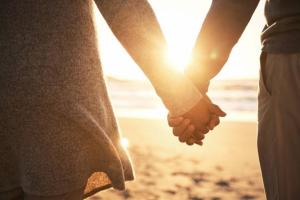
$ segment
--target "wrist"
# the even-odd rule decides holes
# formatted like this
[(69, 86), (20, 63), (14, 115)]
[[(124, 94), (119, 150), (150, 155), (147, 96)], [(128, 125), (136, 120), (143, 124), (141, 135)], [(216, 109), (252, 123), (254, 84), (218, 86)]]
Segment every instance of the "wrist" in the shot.
[(210, 82), (210, 75), (209, 77), (208, 73), (203, 72), (203, 70), (199, 69), (188, 68), (185, 72), (185, 73), (187, 76), (193, 83), (196, 87), (202, 94), (206, 94), (208, 90)]

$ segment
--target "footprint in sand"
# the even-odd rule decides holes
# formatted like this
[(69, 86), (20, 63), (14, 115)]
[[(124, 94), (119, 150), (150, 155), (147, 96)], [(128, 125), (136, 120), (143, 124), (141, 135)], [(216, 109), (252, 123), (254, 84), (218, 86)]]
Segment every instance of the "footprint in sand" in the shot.
[(198, 185), (204, 182), (208, 182), (208, 180), (202, 177), (192, 177), (193, 182), (197, 185)]
[(217, 165), (216, 167), (215, 165), (215, 169), (220, 172), (225, 170), (224, 169), (222, 166)]
[(144, 181), (145, 185), (149, 186), (153, 186), (157, 184), (153, 181), (145, 181), (145, 183)]
[(215, 184), (220, 187), (223, 188), (230, 188), (231, 187), (230, 182), (222, 180), (219, 181), (215, 183)]
[(235, 177), (231, 177), (233, 178), (230, 178), (230, 182), (233, 183), (239, 182), (239, 179)]
[(165, 190), (164, 192), (169, 194), (172, 195), (176, 195), (177, 192), (174, 190)]
[(198, 197), (190, 197), (189, 200), (204, 200), (204, 198)]
[(204, 172), (196, 172), (192, 173), (182, 172), (173, 172), (172, 175), (175, 176), (184, 176), (189, 178), (197, 185), (198, 185), (204, 182), (208, 182), (209, 180), (206, 178), (205, 177), (209, 176), (209, 174)]
[(256, 183), (250, 180), (246, 182), (248, 183), (247, 184), (250, 186), (254, 186), (255, 184)]
[(123, 198), (126, 199), (133, 197), (132, 196), (130, 191), (128, 190), (126, 190), (120, 193)]
[(90, 197), (89, 200), (102, 200), (102, 198), (101, 197), (93, 196), (95, 197)]
[(212, 197), (211, 200), (221, 200), (221, 198), (219, 197)]
[(240, 200), (252, 200), (258, 198), (256, 196), (247, 194), (242, 196), (241, 195)]

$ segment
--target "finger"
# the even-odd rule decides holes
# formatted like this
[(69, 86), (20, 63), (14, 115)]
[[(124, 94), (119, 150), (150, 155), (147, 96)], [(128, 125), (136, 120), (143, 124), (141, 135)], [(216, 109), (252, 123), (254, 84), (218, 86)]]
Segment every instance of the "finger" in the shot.
[(200, 139), (200, 141), (204, 139), (205, 138), (205, 134), (198, 131), (197, 131), (193, 133), (193, 138), (197, 141), (199, 141)]
[(194, 141), (193, 137), (193, 133), (195, 130), (195, 126), (193, 125), (189, 125), (189, 127), (185, 130), (184, 135), (186, 138), (186, 142), (188, 145), (192, 145), (194, 144), (193, 140)]
[(174, 117), (169, 114), (168, 113), (168, 118), (167, 116), (168, 121), (168, 125), (171, 127), (176, 127), (178, 126), (183, 122), (184, 118), (180, 116), (178, 117)]
[(193, 143), (194, 141), (194, 144), (203, 145), (203, 140), (205, 139), (205, 135), (199, 132), (198, 133), (196, 138), (194, 135), (193, 139), (194, 139)]
[(188, 139), (192, 137), (194, 130), (195, 132), (195, 127), (193, 125), (189, 125), (187, 129), (179, 136), (179, 141), (182, 142), (187, 142)]
[(198, 128), (199, 132), (202, 134), (207, 134), (209, 131), (210, 130), (206, 127), (202, 126)]
[(197, 141), (193, 138), (188, 138), (187, 142), (185, 143), (190, 146), (191, 146)]
[(226, 114), (223, 110), (222, 111), (220, 107), (214, 104), (210, 104), (209, 108), (210, 112), (211, 112), (216, 115), (218, 116), (225, 117), (226, 115)]
[[(208, 133), (208, 131), (209, 131), (207, 127), (208, 127), (211, 120), (210, 117), (212, 116), (208, 117), (209, 118), (205, 119), (205, 123), (203, 119), (203, 121), (192, 121), (193, 125), (194, 123), (197, 130), (204, 133)], [(207, 123), (206, 121), (207, 119)]]
[(199, 145), (202, 146), (203, 145), (203, 141), (201, 140), (197, 141), (197, 139), (194, 143)]
[(198, 138), (194, 137), (195, 142), (194, 140), (194, 144), (197, 144), (201, 146), (203, 145), (203, 140), (205, 139), (205, 135), (200, 133), (201, 132), (198, 132), (197, 137)]
[(214, 114), (211, 118), (211, 121), (209, 123), (208, 128), (211, 130), (215, 129), (213, 128), (216, 127), (218, 124), (219, 126), (220, 121), (219, 117), (215, 115)]
[(182, 123), (178, 126), (173, 128), (173, 134), (176, 136), (182, 135), (183, 133), (187, 128), (190, 123), (190, 120), (188, 119), (184, 119)]

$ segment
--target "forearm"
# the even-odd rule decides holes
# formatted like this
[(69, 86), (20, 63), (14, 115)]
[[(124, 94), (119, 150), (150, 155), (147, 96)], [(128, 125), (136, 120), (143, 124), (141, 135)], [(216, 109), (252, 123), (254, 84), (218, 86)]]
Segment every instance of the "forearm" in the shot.
[(197, 39), (193, 52), (193, 64), (188, 68), (186, 72), (201, 91), (205, 90), (210, 80), (220, 71), (227, 60), (234, 45), (235, 45), (242, 34), (258, 4), (259, 0), (214, 0), (208, 13)]
[[(136, 62), (141, 68), (145, 74), (149, 79), (166, 106), (173, 114), (177, 115), (182, 114), (189, 110), (200, 100), (202, 96), (190, 80), (168, 66), (165, 56), (167, 48), (167, 44), (159, 25), (159, 24), (150, 6), (146, 0), (126, 0), (121, 1), (115, 0), (108, 0), (101, 4), (102, 0), (98, 5), (100, 10), (114, 34)], [(109, 10), (112, 10), (116, 13), (112, 16)], [(114, 4), (114, 1), (119, 4), (119, 5)]]

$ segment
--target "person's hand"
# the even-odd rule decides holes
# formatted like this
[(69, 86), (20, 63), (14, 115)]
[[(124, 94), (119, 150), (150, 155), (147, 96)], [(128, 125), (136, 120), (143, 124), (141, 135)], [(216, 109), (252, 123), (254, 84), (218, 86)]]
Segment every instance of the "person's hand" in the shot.
[(192, 124), (190, 119), (186, 119), (183, 117), (182, 116), (178, 117), (173, 117), (170, 115), (168, 115), (168, 120), (169, 126), (173, 128), (173, 132), (174, 136), (178, 137), (179, 141), (183, 143), (187, 143), (189, 145), (197, 144), (199, 145), (203, 145), (202, 139), (203, 140), (204, 138), (204, 134), (197, 134), (197, 139), (194, 135), (194, 133), (196, 130), (195, 126)]
[(209, 130), (211, 130), (220, 123), (219, 117), (223, 117), (227, 114), (221, 110), (218, 106), (212, 103), (208, 96), (206, 96), (200, 100), (198, 104), (188, 112), (182, 116), (178, 117), (174, 117), (168, 114), (168, 120), (169, 126), (173, 128), (173, 134), (178, 137), (180, 142), (184, 142), (190, 145), (195, 143), (201, 145), (203, 144), (202, 141), (205, 138), (204, 134), (208, 133)]
[(217, 112), (213, 112), (211, 116), (210, 122), (209, 122), (207, 127), (209, 130), (213, 130), (218, 124), (219, 126), (220, 121), (219, 117), (225, 117), (226, 115), (226, 113), (217, 105), (212, 103), (211, 99), (206, 95), (205, 94), (204, 99), (208, 102), (210, 103), (216, 108), (212, 110), (214, 110)]

